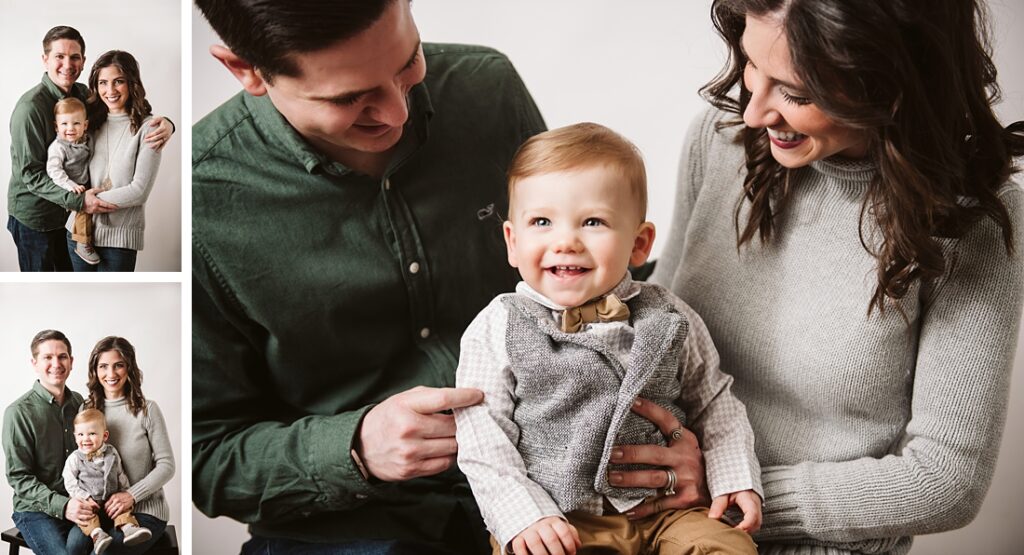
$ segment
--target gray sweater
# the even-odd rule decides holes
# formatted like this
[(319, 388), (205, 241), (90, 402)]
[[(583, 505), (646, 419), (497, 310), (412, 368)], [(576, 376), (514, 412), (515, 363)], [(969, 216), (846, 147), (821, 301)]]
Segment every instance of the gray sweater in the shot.
[[(936, 282), (915, 285), (901, 303), (910, 323), (908, 328), (896, 310), (866, 314), (875, 283), (876, 262), (862, 246), (857, 232), (861, 202), (874, 170), (872, 165), (824, 159), (798, 171), (790, 203), (777, 219), (775, 239), (766, 247), (757, 240), (737, 250), (733, 214), (741, 193), (744, 153), (732, 140), (737, 128), (713, 129), (723, 114), (710, 109), (691, 126), (684, 149), (672, 229), (652, 280), (669, 287), (703, 316), (720, 352), (722, 370), (735, 376), (734, 393), (745, 403), (755, 434), (765, 490), (764, 527), (755, 537), (762, 553), (842, 554), (847, 553), (908, 553), (912, 536), (964, 527), (978, 512), (992, 477), (1005, 418), (1012, 362), (1021, 312), (1024, 269), (1024, 191), (1010, 183), (998, 193), (1010, 212), (1017, 255), (1007, 256), (998, 228), (988, 219), (979, 222), (960, 241), (945, 240), (944, 249), (952, 267)], [(863, 225), (868, 243), (876, 229), (869, 219)]]
[[(144, 205), (154, 184), (160, 161), (161, 155), (143, 142), (144, 136), (154, 129), (150, 125), (151, 117), (145, 118), (138, 131), (131, 133), (129, 116), (125, 114), (110, 114), (93, 139), (93, 154), (89, 168), (92, 187), (99, 189), (109, 175), (111, 182), (111, 189), (97, 195), (100, 199), (117, 205), (118, 209), (112, 213), (94, 215), (94, 245), (100, 247), (112, 247), (142, 250), (144, 242), (145, 216)], [(66, 228), (70, 230), (74, 219), (69, 218)]]
[(170, 440), (162, 413), (158, 405), (153, 400), (147, 400), (147, 414), (132, 415), (127, 409), (126, 399), (105, 401), (104, 412), (110, 434), (109, 443), (116, 446), (121, 456), (122, 465), (131, 485), (127, 490), (136, 500), (133, 512), (147, 514), (166, 521), (170, 518), (170, 511), (162, 488), (175, 474), (175, 463)]
[(89, 186), (89, 169), (92, 141), (90, 136), (86, 135), (85, 140), (77, 143), (72, 143), (58, 137), (49, 145), (46, 169), (49, 176), (58, 186), (68, 191), (72, 191), (76, 185)]

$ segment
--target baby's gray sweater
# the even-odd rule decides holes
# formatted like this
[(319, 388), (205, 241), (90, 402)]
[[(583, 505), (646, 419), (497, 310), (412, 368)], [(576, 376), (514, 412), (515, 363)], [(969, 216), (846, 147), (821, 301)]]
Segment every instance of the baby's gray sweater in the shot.
[[(119, 209), (110, 213), (94, 215), (94, 245), (100, 247), (112, 247), (142, 250), (144, 242), (145, 216), (144, 205), (155, 181), (161, 155), (143, 142), (144, 137), (153, 129), (150, 125), (151, 117), (145, 118), (136, 133), (131, 133), (129, 116), (125, 114), (109, 114), (107, 119), (95, 135), (93, 141), (93, 154), (89, 168), (92, 187), (99, 189), (109, 174), (112, 188), (97, 195), (100, 199), (117, 205)], [(69, 218), (66, 228), (71, 229), (74, 220)]]
[[(737, 250), (733, 213), (741, 193), (744, 152), (731, 140), (738, 127), (715, 131), (714, 125), (724, 114), (710, 109), (691, 126), (684, 149), (672, 229), (652, 280), (670, 288), (702, 315), (720, 351), (722, 370), (735, 376), (733, 391), (747, 407), (763, 472), (764, 526), (755, 537), (762, 554), (908, 553), (912, 536), (966, 526), (980, 508), (993, 473), (1005, 419), (1010, 378), (1021, 311), (1024, 270), (1024, 192), (1011, 182), (998, 193), (1010, 213), (1016, 254), (1008, 257), (998, 228), (988, 219), (979, 222), (959, 241), (944, 240), (945, 253), (952, 266), (937, 282), (914, 286), (901, 303), (911, 323), (908, 328), (896, 310), (866, 314), (876, 282), (876, 262), (860, 244), (858, 225), (861, 201), (875, 169), (869, 164), (824, 160), (797, 171), (789, 206), (778, 216), (773, 240), (766, 247), (757, 239)], [(875, 228), (869, 219), (863, 228), (869, 245)]]
[(136, 500), (133, 512), (148, 514), (165, 521), (170, 518), (170, 510), (162, 488), (175, 474), (175, 464), (170, 440), (162, 413), (155, 402), (147, 400), (147, 414), (132, 415), (128, 410), (126, 399), (105, 401), (104, 412), (110, 434), (110, 444), (116, 445), (121, 456), (122, 465), (131, 485), (128, 491)]
[(92, 139), (87, 135), (84, 141), (72, 143), (57, 137), (48, 148), (48, 155), (46, 167), (49, 177), (59, 186), (68, 191), (72, 191), (76, 185), (89, 186), (89, 169)]

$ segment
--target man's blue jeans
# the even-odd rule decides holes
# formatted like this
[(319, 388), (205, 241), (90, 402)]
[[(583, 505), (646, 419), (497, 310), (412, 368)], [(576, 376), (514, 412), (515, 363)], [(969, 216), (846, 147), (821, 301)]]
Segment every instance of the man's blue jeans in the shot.
[(73, 271), (64, 239), (66, 232), (64, 228), (43, 232), (33, 230), (19, 221), (13, 216), (9, 216), (7, 227), (11, 234), (17, 248), (20, 271), (28, 272)]
[(67, 244), (66, 251), (70, 258), (71, 263), (75, 272), (133, 272), (136, 265), (138, 250), (112, 247), (93, 247), (101, 260), (98, 265), (90, 265), (80, 258), (75, 252), (76, 244), (72, 238), (70, 232), (65, 232)]
[(12, 516), (13, 520), (32, 552), (41, 555), (87, 555), (92, 551), (93, 543), (91, 539), (87, 537), (72, 522), (62, 519), (57, 519), (43, 512), (14, 512)]
[(254, 536), (241, 547), (241, 555), (454, 555), (453, 552), (432, 547), (430, 545), (406, 541), (382, 540), (364, 540), (331, 544), (319, 544), (279, 538), (269, 538)]
[[(33, 552), (40, 555), (87, 555), (93, 551), (93, 541), (82, 532), (75, 524), (63, 519), (58, 520), (42, 512), (14, 512), (13, 520)], [(133, 513), (139, 524), (152, 532), (152, 538), (144, 543), (129, 547), (124, 546), (122, 532), (113, 528), (113, 521), (104, 513), (100, 513), (102, 527), (110, 533), (114, 540), (110, 547), (105, 553), (112, 555), (140, 555), (149, 549), (165, 531), (167, 522), (143, 513)]]

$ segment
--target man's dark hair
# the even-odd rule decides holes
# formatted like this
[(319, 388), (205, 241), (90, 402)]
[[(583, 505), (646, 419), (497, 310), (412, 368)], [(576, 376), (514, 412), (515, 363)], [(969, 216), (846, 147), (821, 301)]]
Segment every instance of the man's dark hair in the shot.
[(81, 52), (84, 57), (86, 48), (84, 40), (79, 31), (69, 26), (57, 26), (50, 29), (45, 35), (43, 39), (43, 48), (44, 54), (49, 54), (52, 42), (56, 40), (64, 39), (77, 41), (81, 48)]
[(323, 49), (335, 43), (351, 38), (372, 26), (395, 0), (296, 0), (286, 1), (246, 0), (196, 0), (196, 5), (219, 36), (234, 53), (261, 71), (262, 78), (270, 84), (275, 75), (297, 77), (300, 71), (292, 55)]
[(39, 331), (33, 339), (30, 347), (32, 355), (32, 359), (35, 360), (38, 354), (38, 346), (45, 341), (54, 340), (62, 341), (66, 345), (69, 357), (71, 356), (72, 350), (70, 342), (64, 333), (57, 330), (48, 329), (48, 330)]

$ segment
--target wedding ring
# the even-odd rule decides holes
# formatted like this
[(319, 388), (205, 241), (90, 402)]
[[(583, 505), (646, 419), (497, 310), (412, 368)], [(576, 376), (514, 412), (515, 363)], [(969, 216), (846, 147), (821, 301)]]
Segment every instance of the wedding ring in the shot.
[(664, 496), (671, 496), (676, 494), (675, 487), (677, 483), (677, 477), (675, 473), (671, 468), (665, 469), (667, 479), (667, 483), (663, 491)]
[(669, 439), (672, 441), (677, 441), (682, 437), (683, 431), (682, 427), (676, 427), (670, 434)]

